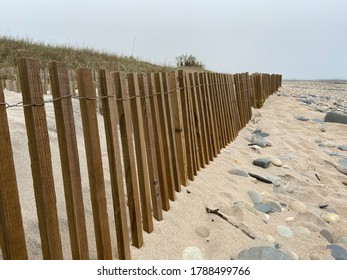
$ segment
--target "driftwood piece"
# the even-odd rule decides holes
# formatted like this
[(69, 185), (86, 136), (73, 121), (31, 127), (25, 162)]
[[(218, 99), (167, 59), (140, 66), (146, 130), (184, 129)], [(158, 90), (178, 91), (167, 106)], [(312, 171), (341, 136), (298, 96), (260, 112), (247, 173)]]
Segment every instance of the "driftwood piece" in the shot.
[(207, 213), (214, 214), (215, 214), (220, 217), (224, 220), (231, 224), (233, 226), (240, 230), (246, 235), (250, 238), (254, 240), (255, 238), (252, 234), (246, 231), (245, 229), (241, 228), (240, 227), (240, 226), (232, 222), (225, 216), (221, 213), (220, 214), (219, 209), (212, 210), (207, 207), (206, 208)]

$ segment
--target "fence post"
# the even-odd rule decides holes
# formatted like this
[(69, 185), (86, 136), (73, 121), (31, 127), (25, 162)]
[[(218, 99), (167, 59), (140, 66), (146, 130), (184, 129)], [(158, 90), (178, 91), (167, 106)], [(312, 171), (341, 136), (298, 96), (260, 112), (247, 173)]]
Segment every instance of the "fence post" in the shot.
[(147, 155), (149, 176), (151, 189), (151, 193), (153, 213), (154, 218), (159, 221), (163, 219), (162, 210), (162, 202), (159, 179), (158, 174), (158, 168), (156, 155), (155, 150), (155, 143), (153, 127), (153, 117), (150, 103), (149, 99), (154, 97), (149, 97), (149, 90), (147, 76), (144, 74), (138, 74), (139, 87), (139, 91), (142, 101), (141, 103), (142, 107), (142, 115), (144, 123), (144, 127), (145, 139)]
[(164, 91), (163, 98), (167, 120), (168, 130), (168, 140), (170, 143), (171, 150), (169, 151), (171, 154), (172, 163), (173, 183), (174, 190), (180, 193), (181, 189), (181, 184), (179, 167), (178, 160), (177, 150), (175, 138), (175, 129), (173, 117), (172, 106), (172, 102), (171, 100), (172, 96), (177, 94), (177, 91), (175, 87), (172, 88), (169, 79), (169, 74), (165, 72), (162, 72), (163, 89)]
[(220, 130), (221, 122), (218, 107), (218, 103), (216, 86), (215, 75), (212, 73), (208, 73), (208, 77), (210, 88), (210, 92), (212, 108), (213, 113), (215, 121), (215, 125), (216, 135), (215, 139), (216, 147), (216, 151), (217, 155), (220, 154), (221, 148), (222, 147), (221, 140), (221, 132)]
[(121, 144), (119, 140), (119, 134), (118, 130), (119, 126), (119, 122), (113, 81), (110, 73), (105, 70), (99, 70), (100, 96), (102, 97), (103, 107), (103, 117), (106, 136), (109, 165), (113, 203), (114, 215), (116, 231), (117, 242), (118, 258), (122, 260), (131, 259), (126, 210), (126, 206), (124, 188), (122, 168), (121, 160), (122, 156), (120, 148)]
[(250, 92), (250, 88), (248, 84), (248, 74), (247, 72), (241, 74), (242, 80), (242, 90), (244, 98), (244, 102), (245, 114), (246, 118), (245, 121), (245, 125), (248, 123), (251, 118), (252, 113), (251, 110), (251, 103)]
[(44, 259), (63, 259), (56, 204), (56, 197), (55, 192), (48, 132), (46, 117), (44, 106), (43, 92), (40, 74), (39, 61), (34, 59), (20, 58), (18, 63), (23, 99), (24, 111), (26, 126), (28, 137), (29, 150), (31, 159), (31, 165), (35, 195), (40, 230), (42, 251)]
[(200, 79), (200, 73), (195, 72), (194, 75), (195, 81), (197, 88), (196, 88), (198, 107), (199, 107), (200, 123), (202, 142), (204, 158), (204, 162), (205, 164), (209, 164), (209, 149), (207, 135), (207, 121), (206, 112), (204, 109), (204, 105), (203, 100), (204, 98), (203, 93), (204, 95), (204, 90), (202, 82)]
[(141, 248), (143, 244), (143, 238), (141, 222), (141, 216), (138, 185), (138, 181), (136, 172), (135, 149), (133, 139), (133, 132), (132, 119), (129, 96), (128, 87), (125, 73), (118, 72), (114, 74), (114, 79), (120, 127), (122, 144), (123, 158), (124, 167), (126, 178), (126, 182), (128, 198), (128, 202), (131, 226), (132, 239), (132, 243), (136, 248)]
[(197, 96), (197, 84), (195, 80), (194, 73), (189, 73), (189, 79), (191, 88), (192, 110), (193, 122), (195, 129), (195, 133), (194, 133), (196, 141), (198, 153), (197, 158), (198, 158), (197, 165), (198, 169), (200, 169), (200, 167), (205, 168), (205, 158), (203, 148), (203, 136), (201, 126), (201, 121)]
[(188, 133), (190, 133), (191, 137), (191, 149), (192, 153), (193, 173), (195, 177), (200, 169), (199, 158), (199, 150), (196, 132), (196, 125), (194, 113), (193, 99), (193, 95), (192, 90), (193, 87), (190, 82), (189, 72), (186, 72), (185, 78), (187, 87), (187, 93), (186, 98), (187, 96), (188, 116), (189, 128)]
[(188, 89), (186, 76), (186, 72), (182, 70), (178, 70), (178, 81), (180, 90), (180, 94), (182, 109), (182, 117), (183, 127), (185, 138), (185, 144), (187, 164), (187, 176), (189, 180), (194, 180), (193, 160), (192, 145), (192, 139), (190, 131), (189, 113), (188, 98)]
[(175, 138), (174, 140), (176, 145), (178, 166), (179, 172), (179, 181), (183, 186), (187, 186), (188, 182), (187, 165), (186, 150), (185, 141), (185, 137), (183, 125), (183, 115), (181, 101), (181, 95), (178, 83), (178, 71), (173, 71), (168, 73), (168, 84), (170, 92), (169, 97), (171, 100), (172, 115), (173, 123), (173, 130)]
[(238, 110), (240, 118), (240, 122), (241, 126), (240, 128), (241, 130), (244, 126), (245, 122), (244, 108), (242, 91), (241, 82), (242, 84), (240, 74), (237, 73), (233, 75), (233, 76), (235, 83), (236, 94), (237, 100)]
[[(0, 246), (2, 250), (3, 258), (6, 260), (22, 260), (28, 258), (25, 240), (18, 190), (14, 163), (7, 116), (5, 105), (0, 105), (0, 159), (1, 157), (0, 166)], [(5, 101), (2, 87), (0, 84), (0, 103), (5, 103)]]
[(65, 199), (66, 203), (72, 254), (73, 259), (87, 259), (89, 258), (87, 237), (85, 219), (81, 179), (74, 119), (73, 110), (69, 85), (68, 71), (66, 65), (62, 63), (54, 62), (50, 64), (51, 87), (53, 98), (63, 98), (54, 102), (54, 107), (61, 163), (64, 185)]
[(106, 201), (104, 180), (102, 160), (99, 135), (98, 124), (96, 112), (96, 97), (95, 88), (93, 83), (91, 70), (87, 69), (77, 69), (77, 80), (80, 99), (80, 106), (82, 121), (85, 146), (87, 160), (90, 189), (93, 213), (94, 226), (97, 249), (98, 259), (112, 259), (112, 254), (109, 227)]
[(236, 92), (235, 85), (235, 81), (233, 75), (227, 75), (227, 79), (229, 82), (229, 88), (231, 108), (232, 112), (231, 117), (233, 121), (233, 140), (235, 139), (241, 129), (241, 125), (240, 114), (238, 108)]
[(163, 139), (163, 132), (161, 127), (159, 111), (158, 98), (158, 94), (156, 94), (155, 80), (154, 73), (148, 73), (148, 77), (149, 93), (151, 104), (151, 110), (153, 113), (153, 127), (154, 135), (156, 150), (157, 164), (158, 168), (159, 182), (161, 193), (163, 210), (168, 211), (170, 207), (169, 202), (169, 198), (168, 189), (169, 189), (167, 176), (165, 166), (164, 148)]
[(168, 123), (165, 104), (163, 84), (161, 73), (154, 73), (155, 81), (155, 92), (158, 96), (158, 100), (159, 116), (163, 140), (165, 161), (164, 163), (167, 176), (168, 188), (169, 200), (174, 201), (176, 197), (175, 190), (173, 174), (172, 158), (171, 149), (171, 144), (169, 138), (169, 132)]
[(216, 79), (218, 91), (219, 107), (220, 108), (219, 113), (221, 117), (222, 125), (223, 144), (222, 147), (224, 147), (226, 146), (228, 142), (227, 135), (228, 131), (227, 126), (227, 122), (225, 109), (224, 92), (223, 87), (223, 83), (221, 80), (221, 74), (214, 74), (216, 75)]
[(199, 75), (201, 86), (201, 94), (203, 105), (203, 111), (205, 115), (206, 125), (206, 133), (208, 148), (208, 159), (209, 161), (213, 161), (214, 153), (214, 142), (215, 126), (213, 117), (211, 113), (211, 109), (210, 98), (209, 88), (207, 80), (207, 73), (200, 72)]
[(142, 216), (143, 229), (148, 233), (151, 233), (153, 230), (153, 224), (151, 207), (150, 194), (150, 187), (146, 147), (143, 123), (141, 104), (137, 74), (135, 73), (129, 73), (127, 76), (130, 102), (132, 118), (136, 157), (139, 189), (140, 193)]

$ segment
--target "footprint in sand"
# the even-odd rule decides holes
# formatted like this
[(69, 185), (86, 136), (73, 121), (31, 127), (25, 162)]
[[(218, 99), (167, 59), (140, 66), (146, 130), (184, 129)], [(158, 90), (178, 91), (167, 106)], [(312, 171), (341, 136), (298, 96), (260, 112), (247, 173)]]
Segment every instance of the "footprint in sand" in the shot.
[(195, 233), (202, 238), (206, 238), (205, 239), (209, 237), (210, 235), (210, 229), (208, 227), (204, 226), (199, 226), (195, 228)]

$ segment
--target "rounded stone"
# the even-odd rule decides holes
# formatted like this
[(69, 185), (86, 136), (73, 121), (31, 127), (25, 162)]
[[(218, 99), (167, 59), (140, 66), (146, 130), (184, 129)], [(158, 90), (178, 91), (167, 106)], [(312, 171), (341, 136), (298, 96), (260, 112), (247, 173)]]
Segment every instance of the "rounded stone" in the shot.
[(324, 209), (324, 208), (328, 207), (328, 204), (324, 203), (319, 203), (319, 207), (320, 209)]
[(277, 212), (282, 212), (282, 207), (277, 203), (273, 201), (270, 201), (266, 203), (268, 205), (272, 207), (272, 211)]
[(266, 141), (262, 136), (254, 134), (252, 137), (252, 143), (256, 145), (261, 147), (265, 147), (266, 145)]
[(261, 194), (255, 190), (251, 190), (247, 192), (248, 195), (254, 204), (256, 204), (261, 203), (263, 198)]
[(337, 148), (343, 151), (347, 151), (347, 145), (341, 145), (337, 146)]
[(335, 112), (331, 111), (326, 114), (324, 122), (331, 122), (338, 123), (347, 124), (347, 114), (344, 114), (339, 112)]
[(229, 173), (234, 175), (246, 177), (249, 177), (249, 175), (246, 171), (239, 169), (232, 169), (228, 171)]
[(265, 158), (259, 158), (253, 161), (253, 165), (264, 168), (270, 167), (269, 166), (271, 163), (271, 161)]
[(271, 147), (273, 145), (271, 141), (270, 140), (266, 140), (266, 144), (265, 142), (266, 146)]
[(284, 226), (279, 225), (278, 227), (277, 225), (277, 229), (276, 227), (278, 233), (282, 236), (288, 238), (290, 238), (292, 235), (292, 231), (288, 228)]
[(347, 165), (338, 164), (336, 167), (336, 169), (340, 172), (344, 174), (347, 174)]
[(273, 159), (272, 160), (272, 164), (278, 167), (281, 167), (283, 164), (281, 160), (275, 158)]
[(284, 220), (287, 222), (293, 222), (295, 219), (295, 217), (294, 217), (290, 216), (292, 217), (288, 217)]
[(288, 206), (290, 209), (302, 214), (306, 213), (307, 211), (307, 206), (303, 203), (299, 201), (294, 201), (290, 202)]
[(208, 238), (210, 234), (210, 229), (204, 226), (197, 226), (199, 227), (195, 228), (195, 233), (199, 236), (203, 238)]
[(294, 116), (294, 118), (300, 121), (308, 121), (309, 119), (303, 116)]
[(254, 247), (247, 249), (244, 250), (239, 253), (236, 258), (238, 260), (290, 260), (292, 259), (289, 255), (278, 249), (268, 246), (262, 246), (258, 247)]
[(333, 257), (337, 260), (347, 260), (347, 254), (346, 250), (342, 247), (338, 245), (334, 244), (331, 244), (326, 247), (331, 250), (331, 253)]
[(333, 242), (334, 244), (332, 233), (326, 229), (324, 229), (320, 231), (320, 233), (328, 242), (332, 244)]
[(343, 237), (338, 238), (336, 242), (337, 243), (342, 243), (347, 244), (347, 236), (343, 236)]
[(343, 157), (339, 159), (338, 162), (338, 163), (342, 165), (347, 166), (347, 157)]
[(194, 246), (190, 246), (190, 247), (185, 248), (182, 254), (182, 259), (185, 260), (204, 260), (203, 255), (201, 251), (198, 247)]
[(335, 147), (335, 144), (331, 142), (326, 142), (324, 143), (323, 143), (325, 147), (331, 148)]
[(301, 234), (304, 235), (309, 236), (311, 234), (310, 230), (309, 230), (306, 228), (298, 226), (297, 228), (296, 226), (296, 231)]
[(259, 203), (261, 204), (256, 204), (255, 203), (254, 208), (257, 210), (264, 213), (268, 213), (272, 211), (272, 206), (267, 204), (265, 204)]
[(338, 214), (332, 213), (325, 213), (321, 215), (321, 218), (328, 223), (337, 222), (340, 220), (340, 216)]

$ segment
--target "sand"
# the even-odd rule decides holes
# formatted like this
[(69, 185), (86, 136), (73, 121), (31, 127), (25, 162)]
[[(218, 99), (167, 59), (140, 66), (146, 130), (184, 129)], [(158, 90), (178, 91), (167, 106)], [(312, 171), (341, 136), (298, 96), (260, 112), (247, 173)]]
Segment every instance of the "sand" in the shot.
[[(240, 251), (255, 246), (276, 246), (295, 259), (334, 259), (326, 246), (330, 244), (319, 232), (324, 229), (332, 233), (334, 243), (341, 237), (347, 237), (347, 186), (342, 183), (347, 181), (347, 177), (323, 160), (328, 160), (336, 163), (341, 157), (347, 157), (347, 152), (336, 149), (337, 145), (347, 145), (346, 125), (333, 123), (319, 123), (311, 119), (324, 119), (325, 111), (347, 104), (347, 85), (328, 82), (309, 82), (285, 81), (279, 91), (268, 98), (261, 109), (253, 110), (253, 119), (239, 134), (235, 140), (222, 150), (218, 157), (198, 173), (197, 177), (177, 195), (176, 201), (170, 203), (171, 209), (164, 213), (163, 221), (154, 221), (154, 231), (150, 234), (144, 233), (144, 246), (140, 249), (131, 247), (132, 259), (182, 259), (182, 252), (186, 247), (197, 246), (201, 251), (204, 259), (235, 259)], [(12, 108), (7, 110), (10, 126), (11, 136), (26, 238), (30, 259), (42, 259), (32, 183), (23, 112), (23, 108)], [(52, 154), (59, 220), (65, 260), (71, 258), (59, 155), (52, 104), (47, 104), (46, 108)], [(81, 121), (78, 102), (73, 99), (79, 147), (79, 151), (88, 233), (89, 246), (91, 258), (95, 259), (96, 255), (87, 171)], [(289, 205), (294, 201), (302, 202), (308, 208), (304, 214), (285, 206), (281, 207), (283, 212), (255, 213), (234, 206), (241, 201), (253, 206), (247, 191), (255, 190), (262, 194), (263, 202), (271, 201), (285, 205)], [(106, 147), (102, 117), (99, 115), (99, 126), (103, 155), (104, 172), (107, 194), (111, 235), (114, 242), (112, 249), (116, 257), (115, 238)], [(248, 145), (253, 132), (256, 127), (267, 133), (272, 146), (258, 149)], [(250, 177), (242, 177), (228, 173), (233, 167), (263, 176), (275, 182), (277, 186), (266, 184)], [(206, 207), (219, 210), (232, 222), (242, 227), (255, 236), (254, 240), (245, 235), (242, 231), (216, 215), (206, 213)], [(261, 157), (280, 160), (284, 165), (278, 167), (272, 164), (266, 169), (252, 165), (253, 160)], [(21, 101), (21, 94), (5, 91), (5, 101), (12, 104)], [(329, 212), (336, 212), (341, 219), (335, 223), (328, 223), (322, 219), (322, 215)], [(292, 237), (283, 237), (277, 230), (278, 225), (291, 229)], [(298, 98), (314, 94), (315, 102), (311, 104), (302, 103)], [(298, 115), (308, 117), (309, 121), (305, 122), (295, 119)], [(319, 207), (320, 203), (329, 204), (324, 210)], [(347, 249), (346, 243), (339, 245)]]

